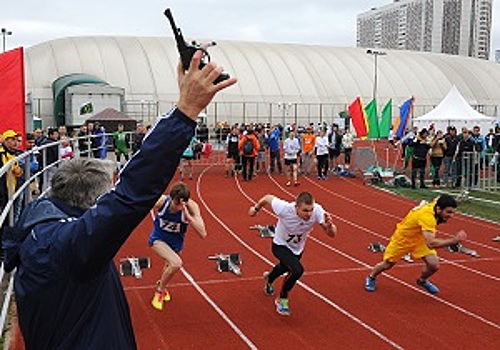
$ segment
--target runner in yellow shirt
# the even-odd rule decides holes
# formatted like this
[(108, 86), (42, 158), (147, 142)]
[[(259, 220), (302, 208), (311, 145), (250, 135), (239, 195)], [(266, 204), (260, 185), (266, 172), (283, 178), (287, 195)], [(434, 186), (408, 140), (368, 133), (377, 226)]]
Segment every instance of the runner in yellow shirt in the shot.
[(455, 237), (443, 239), (436, 237), (437, 225), (445, 222), (452, 217), (456, 211), (457, 205), (456, 201), (452, 196), (443, 194), (435, 201), (431, 203), (423, 202), (418, 206), (412, 209), (401, 222), (397, 224), (396, 230), (392, 236), (383, 256), (383, 261), (374, 266), (371, 272), (366, 278), (365, 289), (370, 292), (375, 291), (376, 277), (381, 273), (391, 268), (406, 254), (411, 253), (413, 258), (420, 258), (425, 262), (421, 275), (417, 280), (417, 284), (423, 287), (430, 293), (435, 294), (439, 293), (439, 289), (427, 279), (439, 269), (439, 262), (435, 248), (439, 248), (459, 243), (466, 239), (466, 233), (462, 230), (457, 233)]

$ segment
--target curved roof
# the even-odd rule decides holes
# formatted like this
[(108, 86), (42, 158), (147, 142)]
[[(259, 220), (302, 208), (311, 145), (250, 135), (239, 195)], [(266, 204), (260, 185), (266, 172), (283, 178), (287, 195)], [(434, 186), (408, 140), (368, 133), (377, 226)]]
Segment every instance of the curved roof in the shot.
[[(229, 41), (220, 41), (218, 45), (209, 49), (212, 58), (224, 66), (229, 74), (237, 77), (240, 83), (216, 96), (216, 101), (251, 102), (269, 102), (288, 101), (296, 103), (309, 103), (348, 104), (358, 96), (367, 101), (373, 97), (374, 56), (366, 53), (366, 49), (303, 45)], [(67, 74), (80, 73), (92, 75), (112, 85), (125, 88), (127, 100), (141, 100), (176, 101), (178, 92), (176, 79), (177, 51), (172, 37), (73, 37), (50, 41), (28, 48), (25, 60), (28, 91), (40, 91), (51, 86), (56, 79)], [(385, 56), (378, 56), (378, 75), (377, 98), (380, 104), (392, 97), (394, 104), (400, 104), (411, 96), (416, 96), (416, 105), (436, 106), (455, 84), (466, 100), (473, 105), (500, 106), (500, 64), (472, 58), (431, 53), (387, 50)]]
[[(76, 73), (74, 74), (69, 74), (58, 78), (52, 83), (52, 87), (54, 99), (54, 114), (58, 119), (60, 114), (64, 114), (64, 109), (65, 97), (64, 92), (66, 88), (70, 86), (90, 83), (93, 84), (102, 84), (107, 85), (107, 83), (100, 79), (96, 77), (92, 76), (88, 74), (80, 74)], [(59, 122), (63, 123), (64, 121), (62, 118)]]

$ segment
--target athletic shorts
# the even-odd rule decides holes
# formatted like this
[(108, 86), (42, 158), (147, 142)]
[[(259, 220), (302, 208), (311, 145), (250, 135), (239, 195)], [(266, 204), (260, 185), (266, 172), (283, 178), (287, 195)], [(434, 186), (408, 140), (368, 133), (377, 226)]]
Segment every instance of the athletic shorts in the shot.
[(297, 159), (287, 159), (285, 158), (284, 160), (285, 166), (294, 165), (292, 164), (297, 164)]
[(148, 242), (150, 246), (153, 246), (154, 242), (158, 240), (163, 242), (169, 246), (174, 252), (179, 253), (183, 248), (184, 241), (183, 237), (179, 234), (169, 234), (162, 232), (153, 231), (151, 234)]
[(329, 153), (329, 159), (337, 158), (340, 154), (340, 150), (330, 148), (328, 149)]
[(417, 259), (422, 258), (428, 255), (437, 255), (436, 250), (430, 249), (427, 245), (423, 236), (422, 238), (409, 244), (398, 242), (391, 240), (385, 250), (383, 255), (383, 259), (393, 263), (397, 263), (402, 257), (411, 252), (412, 258)]

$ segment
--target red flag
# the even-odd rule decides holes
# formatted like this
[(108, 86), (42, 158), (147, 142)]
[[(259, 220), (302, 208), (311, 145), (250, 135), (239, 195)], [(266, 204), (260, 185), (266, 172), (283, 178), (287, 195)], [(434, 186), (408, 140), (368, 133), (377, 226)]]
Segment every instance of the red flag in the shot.
[(0, 133), (5, 131), (11, 129), (23, 135), (23, 140), (25, 139), (26, 127), (25, 100), (24, 60), (24, 52), (22, 47), (0, 54)]
[(362, 104), (361, 100), (358, 96), (349, 106), (348, 110), (351, 118), (352, 123), (356, 132), (357, 137), (362, 138), (367, 136), (366, 116), (365, 115), (364, 108)]

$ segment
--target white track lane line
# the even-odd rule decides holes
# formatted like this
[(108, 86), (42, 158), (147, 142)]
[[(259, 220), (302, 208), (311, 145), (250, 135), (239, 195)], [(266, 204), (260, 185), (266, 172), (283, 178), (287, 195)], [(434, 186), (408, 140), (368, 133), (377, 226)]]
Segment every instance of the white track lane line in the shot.
[[(477, 225), (482, 226), (486, 228), (498, 228), (497, 223), (491, 220), (486, 219), (463, 213), (458, 218), (457, 216), (457, 220), (468, 222)], [(391, 200), (396, 201), (403, 203), (408, 204), (408, 200), (398, 196), (391, 192), (383, 189), (380, 189), (381, 194), (391, 198)], [(354, 186), (363, 188), (367, 185), (361, 185), (353, 182), (343, 177), (338, 177), (343, 181), (348, 182)]]
[(202, 296), (214, 309), (220, 316), (234, 331), (248, 346), (251, 349), (259, 349), (243, 332), (222, 310), (208, 295), (198, 284), (190, 274), (183, 268), (181, 268), (181, 271), (188, 280)]
[[(181, 271), (185, 277), (189, 282), (198, 292), (205, 300), (234, 331), (248, 346), (249, 348), (254, 350), (258, 349), (258, 348), (230, 318), (227, 315), (208, 295), (200, 286), (194, 279), (186, 270), (185, 268), (181, 268)], [(152, 210), (150, 213), (154, 221), (154, 213)], [(199, 185), (199, 178), (198, 180), (197, 189)]]
[[(485, 318), (448, 301), (437, 296), (425, 292), (419, 288), (413, 286), (404, 281), (392, 276), (386, 272), (383, 274), (390, 279), (399, 283), (413, 290), (444, 304), (450, 307), (467, 315), (493, 327), (500, 330), (500, 325)], [(368, 269), (372, 269), (370, 265), (327, 244), (313, 237), (309, 237), (315, 242), (322, 245), (322, 246), (339, 254), (350, 260), (368, 268)], [(284, 188), (271, 177), (270, 177), (273, 182), (281, 189), (281, 191), (289, 195), (290, 197), (295, 198), (295, 196)], [(245, 193), (242, 194), (248, 198), (250, 202), (254, 203), (255, 201)], [(374, 232), (368, 229), (363, 228), (364, 231), (369, 232)], [(274, 216), (274, 214), (265, 209), (269, 214)], [(351, 223), (347, 220), (343, 220), (345, 223)], [(354, 224), (354, 226), (359, 228), (359, 225)]]
[[(351, 199), (340, 195), (329, 189), (308, 178), (305, 178), (306, 181), (328, 193), (336, 197), (356, 205), (360, 206), (365, 209), (370, 210), (382, 215), (395, 219), (399, 221), (404, 218), (383, 211)], [(469, 239), (466, 241), (476, 245), (496, 252), (500, 252), (500, 249), (492, 246)], [(450, 233), (445, 230), (440, 229), (439, 232), (450, 237), (455, 235)], [(273, 179), (274, 183), (276, 181)], [(456, 218), (453, 219), (456, 220)]]
[[(201, 286), (205, 285), (228, 284), (246, 282), (261, 281), (263, 276), (259, 275), (257, 276), (251, 276), (243, 277), (241, 276), (237, 279), (213, 279), (196, 282)], [(354, 267), (352, 268), (333, 269), (310, 271), (304, 272), (304, 276), (325, 275), (366, 271), (367, 267)], [(143, 290), (154, 288), (156, 285), (151, 285), (124, 286), (124, 291)], [(414, 263), (412, 264), (398, 264), (392, 268), (394, 269), (403, 269), (412, 268), (416, 266), (423, 266), (423, 263)], [(178, 288), (191, 286), (191, 283), (187, 282), (177, 282), (175, 283), (169, 283), (169, 286)], [(479, 258), (479, 260), (486, 261), (493, 261), (495, 262), (500, 260), (499, 258)], [(320, 240), (318, 244), (324, 244)]]
[[(299, 281), (299, 285), (317, 297), (350, 319), (396, 349), (403, 349), (403, 347), (390, 339), (374, 328), (364, 322), (318, 292), (304, 283)], [(199, 183), (197, 185), (197, 194), (202, 204), (209, 213), (230, 235), (251, 252), (269, 265), (274, 266), (272, 262), (259, 253), (244, 241), (233, 231), (212, 211), (204, 200), (200, 192)], [(199, 179), (200, 179), (209, 168), (205, 168), (201, 173)], [(237, 182), (239, 188), (241, 193), (246, 196), (241, 189), (240, 184)]]
[[(494, 276), (472, 268), (465, 266), (444, 258), (438, 256), (439, 260), (443, 262), (446, 262), (457, 267), (482, 276), (496, 281), (500, 281), (500, 277)], [(362, 226), (356, 225), (356, 227), (377, 237), (387, 241), (390, 239), (386, 237)], [(335, 193), (327, 188), (308, 180), (310, 182), (321, 190), (330, 194), (335, 195)], [(350, 202), (354, 204), (358, 204), (366, 208), (370, 209), (369, 207), (363, 204), (353, 200), (348, 199), (337, 194), (336, 196), (342, 199), (348, 200)], [(352, 223), (332, 213), (331, 215), (339, 220), (344, 222), (348, 224)], [(500, 250), (476, 242), (477, 245), (481, 245), (492, 250), (499, 251), (500, 253)], [(390, 214), (377, 210), (385, 215), (390, 215)], [(272, 178), (270, 179), (279, 186), (279, 184)], [(441, 229), (439, 233), (444, 233)]]

